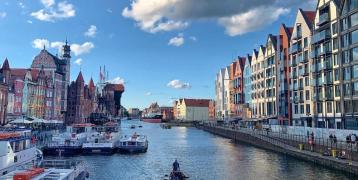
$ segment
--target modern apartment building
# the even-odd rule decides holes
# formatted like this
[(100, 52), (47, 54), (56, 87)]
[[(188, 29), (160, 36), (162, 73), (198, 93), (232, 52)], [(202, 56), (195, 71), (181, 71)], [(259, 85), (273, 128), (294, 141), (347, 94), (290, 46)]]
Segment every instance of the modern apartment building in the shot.
[(290, 79), (289, 52), (290, 42), (291, 36), (293, 29), (292, 27), (288, 27), (284, 24), (281, 24), (279, 31), (279, 37), (277, 40), (277, 54), (276, 58), (277, 74), (277, 82), (276, 84), (277, 88), (278, 120), (279, 125), (291, 125), (292, 113), (292, 109), (290, 97)]
[[(335, 61), (334, 65), (338, 64), (340, 68), (335, 67), (334, 72), (341, 70), (341, 74), (337, 73), (340, 85), (335, 81), (335, 89), (338, 89), (336, 95), (341, 96), (341, 106), (337, 105), (336, 108), (336, 114), (342, 113), (342, 119), (337, 118), (335, 123), (337, 128), (341, 128), (343, 124), (344, 124), (346, 129), (358, 129), (358, 57), (358, 0), (341, 0), (339, 4), (334, 2), (320, 2), (318, 11), (320, 19), (319, 23), (326, 23), (327, 15), (332, 27), (332, 36), (336, 37), (337, 28), (340, 36), (340, 46), (339, 50), (341, 61)], [(335, 17), (335, 8), (338, 8), (339, 14), (339, 20), (332, 19)], [(333, 38), (333, 46), (337, 47), (338, 42), (337, 38)], [(335, 102), (339, 103), (339, 97), (335, 98)], [(329, 3), (330, 11), (325, 7)], [(336, 25), (337, 20), (340, 25)], [(341, 123), (340, 120), (341, 120), (346, 123)], [(335, 48), (333, 48), (335, 53)]]
[(257, 119), (261, 119), (265, 117), (265, 108), (264, 106), (265, 98), (264, 73), (264, 60), (265, 52), (266, 48), (265, 47), (261, 45), (259, 48), (257, 54), (255, 50), (254, 51), (252, 57), (252, 67), (251, 65), (252, 72), (252, 90), (253, 118)]
[(229, 118), (231, 116), (230, 109), (230, 65), (226, 67), (221, 69), (220, 70), (217, 74), (215, 83), (216, 95), (216, 118), (224, 120)]
[[(312, 99), (314, 103), (314, 107), (310, 117), (313, 119), (311, 126), (310, 122), (307, 126), (310, 126), (322, 128), (337, 128), (339, 129), (344, 128), (341, 117), (342, 115), (341, 101), (342, 97), (340, 92), (342, 88), (340, 84), (341, 80), (348, 83), (343, 83), (343, 88), (347, 91), (343, 91), (343, 95), (350, 99), (351, 89), (351, 68), (340, 68), (338, 53), (339, 46), (338, 39), (338, 9), (340, 1), (328, 0), (319, 0), (316, 8), (312, 39), (311, 40), (312, 51), (311, 55), (312, 59), (311, 73), (312, 71), (311, 79), (312, 79), (311, 83), (313, 96)], [(341, 47), (346, 47), (344, 44), (345, 40)], [(342, 63), (344, 58), (342, 54)], [(342, 73), (343, 77), (339, 74)]]
[(231, 99), (230, 97), (231, 111), (231, 118), (236, 119), (242, 119), (242, 108), (240, 105), (244, 104), (244, 75), (244, 68), (246, 60), (246, 58), (244, 57), (238, 57), (236, 61), (232, 63), (231, 64), (230, 69), (231, 71), (230, 76), (231, 82), (230, 87), (230, 91)]
[(292, 95), (290, 100), (290, 104), (292, 111), (292, 124), (296, 126), (305, 126), (312, 127), (313, 103), (312, 95), (313, 89), (312, 83), (314, 80), (311, 81), (313, 69), (310, 69), (310, 65), (312, 64), (312, 60), (310, 58), (311, 47), (310, 45), (312, 32), (315, 13), (314, 11), (304, 11), (300, 8), (297, 13), (295, 22), (293, 26), (293, 30), (290, 41), (290, 48), (289, 52), (290, 56), (290, 65), (291, 69), (290, 74), (291, 82), (290, 91)]

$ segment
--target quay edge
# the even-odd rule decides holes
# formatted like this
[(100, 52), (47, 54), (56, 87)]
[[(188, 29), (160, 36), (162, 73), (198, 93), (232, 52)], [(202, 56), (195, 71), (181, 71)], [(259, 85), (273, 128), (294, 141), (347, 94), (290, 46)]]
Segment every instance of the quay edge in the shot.
[(346, 160), (340, 160), (320, 155), (306, 151), (301, 151), (297, 148), (292, 147), (290, 148), (284, 148), (274, 144), (253, 136), (247, 133), (245, 133), (226, 128), (208, 126), (206, 125), (196, 125), (196, 128), (203, 130), (207, 132), (227, 138), (231, 139), (237, 142), (241, 142), (245, 143), (261, 148), (288, 155), (296, 158), (302, 160), (316, 164), (321, 165), (328, 168), (341, 171), (349, 174), (358, 177), (358, 166), (357, 162), (352, 163)]

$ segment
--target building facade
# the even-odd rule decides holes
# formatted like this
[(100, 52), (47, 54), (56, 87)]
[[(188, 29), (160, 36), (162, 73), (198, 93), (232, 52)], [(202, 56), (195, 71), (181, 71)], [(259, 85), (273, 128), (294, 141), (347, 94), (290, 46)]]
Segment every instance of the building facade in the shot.
[(219, 119), (223, 120), (227, 119), (231, 116), (230, 109), (230, 79), (230, 66), (227, 66), (227, 67), (220, 69), (219, 73), (216, 76), (215, 86), (216, 92), (216, 118)]
[(231, 70), (230, 77), (231, 81), (230, 86), (230, 93), (231, 97), (230, 98), (231, 118), (234, 119), (242, 119), (242, 109), (240, 105), (244, 103), (244, 68), (246, 60), (246, 58), (244, 57), (238, 57), (236, 61), (231, 64), (230, 69)]
[(177, 99), (175, 103), (176, 106), (174, 108), (178, 109), (177, 110), (176, 120), (189, 121), (205, 121), (209, 120), (209, 105), (210, 100), (206, 99)]

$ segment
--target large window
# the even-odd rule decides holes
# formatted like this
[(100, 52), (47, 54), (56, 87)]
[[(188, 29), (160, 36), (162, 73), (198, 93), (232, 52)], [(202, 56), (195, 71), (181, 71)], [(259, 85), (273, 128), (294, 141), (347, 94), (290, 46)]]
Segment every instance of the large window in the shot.
[(338, 101), (335, 102), (336, 109), (336, 113), (340, 113), (341, 111), (341, 109), (340, 102)]
[[(353, 95), (358, 96), (358, 82), (354, 82), (353, 84), (352, 82), (353, 90)], [(358, 111), (357, 110), (357, 112), (358, 112)]]
[(346, 81), (351, 79), (351, 67), (346, 67), (344, 68), (343, 69), (343, 79), (346, 80)]
[(310, 112), (310, 104), (306, 104), (306, 113), (309, 114)]
[(343, 31), (347, 29), (348, 29), (348, 20), (349, 19), (345, 18), (341, 20), (341, 30)]
[(332, 113), (333, 111), (332, 102), (328, 102), (326, 103), (327, 107), (327, 113)]
[(353, 68), (353, 78), (358, 78), (358, 65), (354, 65)]
[(358, 13), (354, 13), (356, 14), (351, 15), (350, 19), (351, 23), (351, 27), (352, 27), (358, 24)]
[(322, 113), (322, 103), (317, 103), (317, 113)]
[(345, 63), (349, 63), (350, 61), (350, 54), (348, 50), (347, 51), (343, 51), (342, 54), (342, 63), (344, 64)]
[(335, 38), (333, 40), (333, 47), (334, 51), (336, 49), (338, 49), (338, 40), (339, 39)]
[(339, 85), (335, 85), (335, 97), (340, 97), (340, 89)]
[(357, 43), (358, 41), (358, 30), (354, 30), (356, 31), (351, 32), (351, 44)]
[(309, 90), (306, 90), (305, 94), (306, 98), (306, 100), (309, 100), (310, 98)]
[(334, 65), (338, 65), (338, 54), (333, 54), (333, 61)]
[(334, 79), (335, 81), (339, 81), (339, 69), (334, 69)]
[(337, 33), (338, 32), (337, 29), (337, 22), (336, 22), (332, 24), (332, 31), (333, 35)]
[(349, 83), (345, 83), (347, 84), (343, 84), (344, 97), (345, 96), (350, 96), (351, 94), (351, 88)]
[(352, 105), (350, 100), (346, 100), (348, 101), (344, 101), (344, 109), (346, 113), (352, 113)]
[(352, 49), (351, 52), (352, 61), (358, 60), (358, 47), (356, 47)]

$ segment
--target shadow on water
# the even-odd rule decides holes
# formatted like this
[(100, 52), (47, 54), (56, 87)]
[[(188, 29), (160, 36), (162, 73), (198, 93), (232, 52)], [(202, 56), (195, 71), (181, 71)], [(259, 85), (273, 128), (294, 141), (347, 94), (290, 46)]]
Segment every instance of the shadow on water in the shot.
[[(254, 180), (287, 179), (300, 179), (304, 180), (309, 179), (358, 179), (348, 175), (284, 155), (250, 146), (245, 144), (235, 143), (228, 139), (222, 138), (194, 128), (174, 127), (171, 129), (164, 129), (160, 128), (159, 124), (151, 124), (138, 121), (126, 121), (122, 123), (121, 134), (131, 134), (135, 132), (148, 136), (149, 144), (148, 152), (143, 154), (115, 154), (112, 156), (80, 156), (74, 158), (84, 160), (89, 171), (91, 179), (114, 179), (133, 180), (149, 179), (157, 180), (169, 178), (164, 176), (170, 174), (172, 162), (177, 158), (180, 163), (180, 167), (190, 179), (217, 180), (256, 179)], [(129, 127), (133, 124), (137, 125), (134, 130)], [(144, 125), (140, 129), (138, 125)]]

